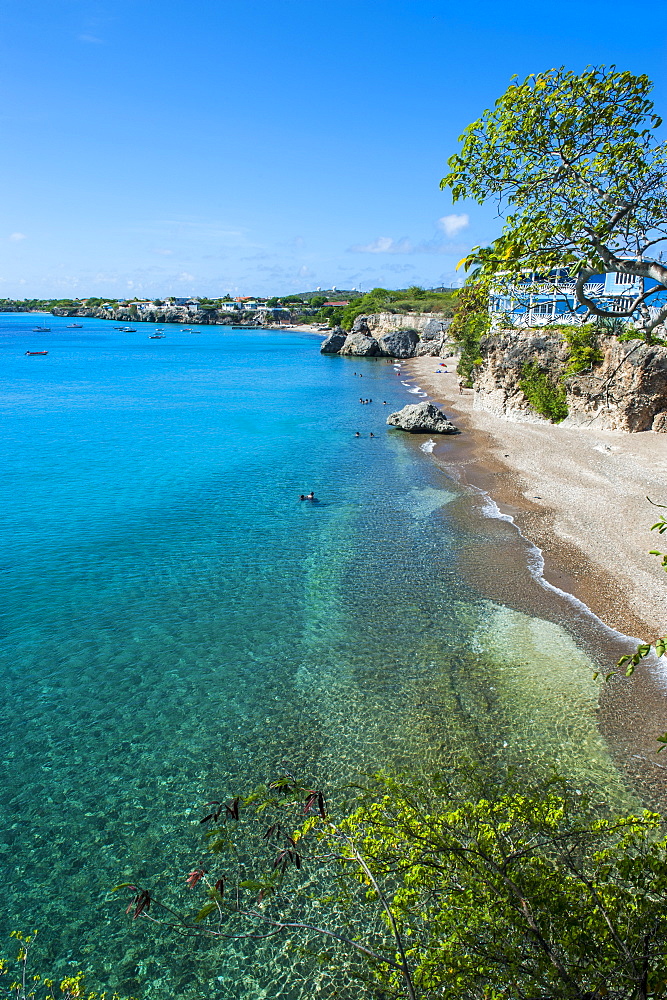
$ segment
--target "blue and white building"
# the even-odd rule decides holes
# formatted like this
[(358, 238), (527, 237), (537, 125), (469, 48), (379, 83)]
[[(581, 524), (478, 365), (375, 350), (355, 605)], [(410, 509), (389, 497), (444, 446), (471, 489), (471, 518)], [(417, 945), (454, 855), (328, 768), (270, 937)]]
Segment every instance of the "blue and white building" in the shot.
[[(566, 270), (561, 275), (554, 273), (541, 282), (539, 277), (527, 277), (525, 283), (517, 283), (513, 288), (489, 295), (492, 324), (495, 328), (508, 321), (514, 326), (527, 327), (554, 324), (575, 324), (585, 322), (587, 314), (586, 307), (578, 303), (575, 296), (575, 282)], [(636, 297), (643, 292), (645, 279), (623, 273), (613, 272), (605, 274), (592, 276), (584, 286), (584, 293), (600, 308), (613, 313), (627, 313)]]

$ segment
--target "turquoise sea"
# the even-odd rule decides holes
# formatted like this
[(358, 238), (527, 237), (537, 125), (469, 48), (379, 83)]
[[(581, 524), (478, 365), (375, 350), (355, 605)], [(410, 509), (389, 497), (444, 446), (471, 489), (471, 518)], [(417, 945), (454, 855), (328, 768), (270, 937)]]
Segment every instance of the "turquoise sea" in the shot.
[[(91, 980), (145, 998), (223, 999), (313, 995), (292, 980), (280, 945), (257, 963), (240, 949), (177, 943), (124, 916), (124, 901), (108, 892), (118, 882), (133, 878), (162, 889), (205, 859), (199, 822), (204, 802), (245, 789), (286, 766), (332, 787), (381, 766), (436, 768), (447, 754), (465, 746), (489, 760), (537, 771), (552, 765), (611, 802), (629, 795), (596, 728), (592, 665), (608, 651), (609, 635), (585, 610), (535, 582), (536, 554), (507, 522), (485, 516), (483, 497), (449, 479), (421, 446), (426, 440), (386, 428), (386, 414), (417, 398), (385, 362), (321, 356), (313, 334), (195, 327), (190, 335), (168, 325), (164, 340), (149, 340), (149, 325), (123, 334), (104, 321), (82, 320), (83, 330), (69, 330), (65, 319), (0, 313), (3, 451), (0, 473), (3, 572), (0, 755), (0, 862), (4, 868), (0, 944), (11, 929), (40, 927), (42, 955), (61, 975), (78, 966), (91, 969)], [(320, 503), (298, 501), (312, 488)], [(29, 358), (24, 351), (44, 349), (49, 355)], [(50, 333), (31, 333), (43, 321)]]

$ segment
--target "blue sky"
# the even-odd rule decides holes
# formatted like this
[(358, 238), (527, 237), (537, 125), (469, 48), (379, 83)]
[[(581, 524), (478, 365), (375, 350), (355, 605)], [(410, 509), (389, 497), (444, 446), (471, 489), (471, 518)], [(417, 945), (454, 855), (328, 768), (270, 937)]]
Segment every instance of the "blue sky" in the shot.
[(452, 202), (438, 187), (461, 131), (501, 94), (511, 78), (563, 64), (576, 71), (599, 62), (646, 73), (655, 81), (654, 102), (667, 119), (667, 36), (660, 30), (648, 31), (630, 6), (598, 1), (541, 5), (522, 0), (468, 4), (437, 0), (359, 2), (304, 0), (4, 0), (0, 12), (0, 67), (3, 152), (1, 163), (0, 297), (199, 294), (281, 294), (314, 288), (435, 286), (455, 282), (455, 265), (471, 245), (492, 239), (500, 228), (492, 207)]

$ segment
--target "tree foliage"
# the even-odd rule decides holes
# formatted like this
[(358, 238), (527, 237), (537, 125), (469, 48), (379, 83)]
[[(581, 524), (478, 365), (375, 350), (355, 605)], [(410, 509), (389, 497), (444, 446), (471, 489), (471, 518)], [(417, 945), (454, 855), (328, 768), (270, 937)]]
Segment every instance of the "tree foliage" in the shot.
[(477, 1000), (594, 1000), (640, 1000), (667, 995), (667, 844), (657, 815), (613, 817), (596, 815), (585, 800), (559, 780), (534, 785), (462, 773), (420, 779), (377, 775), (335, 819), (321, 791), (285, 773), (246, 797), (211, 803), (204, 823), (213, 860), (201, 860), (181, 882), (190, 903), (160, 901), (146, 886), (128, 885), (132, 916), (167, 925), (187, 937), (194, 934), (217, 941), (288, 936), (331, 965), (333, 978), (354, 976), (365, 985), (365, 995), (426, 1000), (443, 997)]
[(28, 934), (18, 931), (12, 932), (10, 936), (17, 944), (18, 950), (12, 960), (0, 958), (0, 1000), (122, 1000), (117, 993), (91, 991), (85, 987), (85, 973), (79, 971), (67, 976), (51, 977), (34, 971), (31, 960), (38, 930)]
[[(451, 191), (453, 199), (495, 200), (504, 219), (503, 234), (488, 247), (475, 247), (465, 260), (466, 269), (478, 267), (480, 277), (509, 292), (530, 275), (542, 282), (561, 280), (566, 272), (575, 283), (576, 301), (594, 316), (629, 317), (639, 309), (646, 337), (667, 317), (667, 269), (660, 258), (667, 236), (667, 188), (665, 184), (667, 145), (655, 133), (662, 124), (648, 95), (653, 87), (647, 76), (621, 72), (612, 67), (590, 67), (578, 76), (562, 67), (513, 81), (494, 106), (464, 130), (461, 149), (449, 159), (450, 170), (440, 184)], [(614, 272), (651, 280), (623, 311), (614, 311), (586, 285), (593, 276)]]
[(460, 354), (457, 371), (464, 379), (467, 386), (472, 387), (475, 368), (482, 360), (480, 348), (481, 339), (490, 329), (490, 319), (488, 307), (488, 286), (483, 283), (468, 283), (458, 293), (456, 299), (456, 310), (448, 334), (460, 346)]

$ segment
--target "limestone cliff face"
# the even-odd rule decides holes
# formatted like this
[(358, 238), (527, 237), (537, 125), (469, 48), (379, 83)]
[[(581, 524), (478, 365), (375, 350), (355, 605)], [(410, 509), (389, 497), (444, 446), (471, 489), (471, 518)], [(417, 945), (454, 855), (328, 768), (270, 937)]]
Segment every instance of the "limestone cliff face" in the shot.
[[(667, 347), (645, 345), (642, 341), (619, 342), (615, 337), (600, 336), (598, 344), (603, 358), (588, 371), (565, 379), (568, 414), (563, 426), (593, 426), (601, 429), (634, 432), (648, 430), (667, 432)], [(570, 354), (568, 345), (559, 333), (536, 330), (513, 331), (485, 337), (481, 344), (482, 362), (474, 372), (474, 406), (514, 420), (539, 422), (543, 419), (531, 408), (519, 386), (523, 364), (534, 362), (554, 381), (562, 377), (567, 366)]]
[[(440, 314), (409, 314), (377, 313), (357, 317), (349, 334), (338, 327), (321, 348), (323, 353), (336, 353), (359, 356), (378, 356), (408, 358), (419, 356), (445, 356), (449, 353), (447, 331), (451, 320)], [(345, 338), (341, 343), (340, 337)]]
[(405, 329), (414, 330), (424, 341), (432, 341), (445, 331), (451, 323), (450, 319), (439, 313), (419, 313), (397, 314), (384, 312), (358, 317), (352, 330), (362, 325), (366, 327), (371, 336), (377, 339), (396, 330)]

